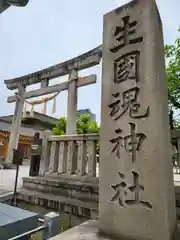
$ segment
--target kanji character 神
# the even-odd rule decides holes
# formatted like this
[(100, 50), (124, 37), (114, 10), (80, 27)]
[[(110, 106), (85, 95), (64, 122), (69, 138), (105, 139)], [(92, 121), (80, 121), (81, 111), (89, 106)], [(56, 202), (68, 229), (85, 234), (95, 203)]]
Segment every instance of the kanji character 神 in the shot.
[(130, 127), (130, 135), (124, 136), (126, 137), (121, 136), (122, 130), (119, 128), (115, 130), (115, 133), (119, 135), (110, 140), (111, 143), (115, 145), (111, 151), (113, 154), (114, 152), (116, 153), (116, 157), (120, 159), (120, 152), (121, 148), (124, 148), (126, 152), (132, 152), (132, 162), (136, 161), (136, 151), (139, 151), (141, 147), (142, 144), (146, 138), (146, 135), (143, 133), (136, 133), (135, 131), (135, 127), (136, 127), (134, 123), (129, 123)]

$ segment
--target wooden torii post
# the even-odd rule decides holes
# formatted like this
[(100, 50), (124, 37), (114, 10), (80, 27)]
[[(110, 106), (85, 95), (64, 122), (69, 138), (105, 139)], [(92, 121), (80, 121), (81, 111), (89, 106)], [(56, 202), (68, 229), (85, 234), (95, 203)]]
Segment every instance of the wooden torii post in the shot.
[[(24, 101), (26, 99), (32, 98), (48, 94), (61, 91), (68, 90), (68, 96), (67, 119), (67, 134), (76, 134), (76, 125), (77, 103), (77, 88), (91, 84), (96, 83), (96, 76), (95, 74), (81, 78), (78, 78), (78, 71), (86, 69), (99, 64), (100, 60), (102, 56), (102, 46), (100, 46), (90, 51), (72, 59), (56, 65), (37, 72), (32, 73), (21, 77), (4, 81), (8, 89), (13, 90), (17, 89), (18, 91), (15, 95), (8, 97), (7, 102), (9, 103), (16, 102), (15, 110), (12, 123), (12, 126), (7, 155), (6, 161), (11, 163), (13, 155), (13, 149), (17, 149), (19, 136), (20, 127), (22, 116)], [(50, 81), (52, 79), (69, 74), (69, 81), (64, 82), (56, 85), (48, 86)], [(40, 89), (35, 90), (26, 92), (26, 87), (30, 85), (36, 84), (37, 83), (41, 83)]]

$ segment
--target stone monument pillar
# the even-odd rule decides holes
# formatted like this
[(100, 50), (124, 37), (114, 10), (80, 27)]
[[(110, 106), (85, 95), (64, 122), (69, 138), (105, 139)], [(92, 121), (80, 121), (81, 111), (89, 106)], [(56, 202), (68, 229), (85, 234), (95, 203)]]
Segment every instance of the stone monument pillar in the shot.
[(172, 240), (176, 227), (176, 218), (170, 140), (169, 124), (168, 119), (168, 104), (167, 89), (165, 77), (165, 71), (164, 50), (162, 28), (161, 20), (154, 0), (136, 0), (109, 13), (104, 16), (103, 57), (102, 98), (102, 104), (100, 148), (100, 223), (99, 227), (101, 232), (108, 235), (117, 237), (117, 239), (150, 240)]

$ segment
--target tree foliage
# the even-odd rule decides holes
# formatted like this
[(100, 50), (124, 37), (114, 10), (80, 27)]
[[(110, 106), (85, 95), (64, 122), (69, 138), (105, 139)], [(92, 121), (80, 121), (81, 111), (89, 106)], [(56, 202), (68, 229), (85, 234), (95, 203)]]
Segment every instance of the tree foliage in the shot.
[[(173, 107), (177, 109), (180, 109), (180, 38), (177, 38), (174, 44), (172, 45), (166, 45), (165, 48), (166, 65), (167, 65), (166, 70), (167, 82), (168, 86), (168, 90), (169, 106), (171, 110)], [(180, 27), (178, 31), (180, 32)]]
[[(77, 134), (82, 134), (95, 133), (99, 133), (99, 127), (96, 122), (90, 119), (90, 115), (88, 114), (83, 114), (85, 115), (80, 115), (77, 120), (76, 124)], [(55, 128), (53, 128), (53, 134), (56, 135), (65, 135), (66, 131), (66, 127), (67, 123), (66, 119), (63, 117), (61, 117), (57, 124)]]
[(53, 134), (56, 135), (65, 135), (66, 131), (66, 127), (67, 123), (65, 117), (61, 117), (58, 122), (57, 121), (56, 127), (53, 128)]
[[(180, 128), (180, 123), (179, 119), (175, 118), (173, 115), (174, 110), (180, 109), (180, 38), (177, 38), (174, 43), (174, 44), (165, 46), (166, 68), (166, 75), (168, 87), (169, 110), (169, 114), (170, 124), (171, 129), (178, 128)], [(178, 32), (180, 32), (180, 28), (179, 27)]]

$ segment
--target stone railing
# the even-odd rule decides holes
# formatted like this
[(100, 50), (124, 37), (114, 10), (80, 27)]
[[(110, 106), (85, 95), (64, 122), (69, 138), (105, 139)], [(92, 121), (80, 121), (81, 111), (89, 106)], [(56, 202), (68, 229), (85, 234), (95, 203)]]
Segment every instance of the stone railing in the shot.
[(99, 138), (98, 134), (76, 135), (53, 136), (46, 134), (43, 141), (40, 169), (39, 175), (43, 176), (48, 173), (49, 174), (62, 174), (83, 176), (96, 177), (97, 175), (96, 168), (97, 170), (97, 145)]
[[(98, 169), (98, 158), (96, 148), (97, 150), (97, 144), (99, 140), (99, 135), (95, 134), (79, 135), (53, 136), (51, 132), (45, 132), (43, 143), (41, 161), (40, 170), (39, 175), (43, 176), (47, 173), (66, 174), (72, 175), (75, 174), (81, 176), (88, 175), (86, 176), (97, 177), (99, 176)], [(180, 130), (172, 130), (171, 134), (173, 146), (174, 151), (172, 151), (172, 157), (174, 168), (176, 168), (177, 172), (180, 172), (180, 153), (180, 136)]]

